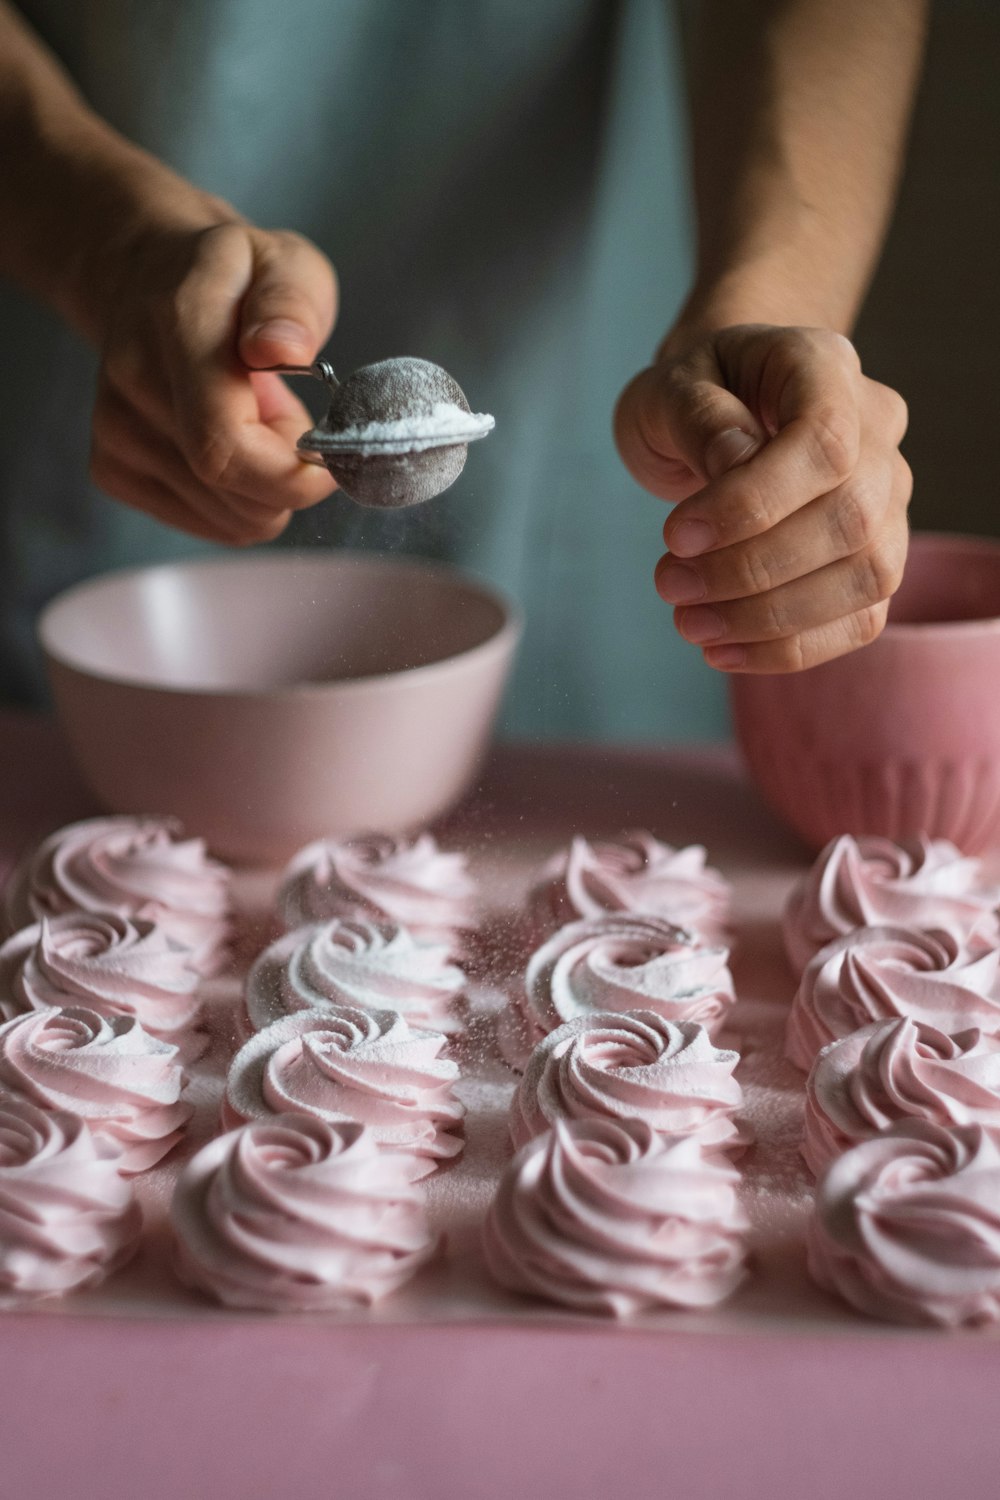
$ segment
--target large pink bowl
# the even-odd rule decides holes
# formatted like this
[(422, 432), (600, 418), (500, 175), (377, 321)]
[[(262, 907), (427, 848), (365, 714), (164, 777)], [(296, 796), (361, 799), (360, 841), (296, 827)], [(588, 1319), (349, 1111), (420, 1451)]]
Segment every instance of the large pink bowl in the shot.
[(435, 818), (467, 790), (486, 746), (521, 627), (516, 612), (496, 592), (443, 566), (338, 551), (334, 553), (266, 553), (110, 574), (72, 588), (47, 606), (38, 624), (59, 716), (87, 784), (106, 807), (118, 812), (174, 814), (222, 855), (249, 862), (279, 861), (312, 838), (368, 830), (403, 831)]
[(731, 688), (736, 734), (753, 777), (769, 802), (812, 846), (819, 847), (840, 833), (872, 833), (897, 838), (921, 832), (950, 839), (970, 854), (1000, 845), (1000, 541), (926, 533), (913, 535), (903, 585), (891, 604), (890, 622), (879, 639), (866, 648), (797, 675), (733, 677)]

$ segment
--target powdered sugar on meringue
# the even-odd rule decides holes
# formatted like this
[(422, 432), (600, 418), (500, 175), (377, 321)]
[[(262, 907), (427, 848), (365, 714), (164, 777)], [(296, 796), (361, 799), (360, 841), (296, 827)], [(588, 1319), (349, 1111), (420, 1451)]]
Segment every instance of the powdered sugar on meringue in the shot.
[(394, 923), (348, 918), (297, 928), (268, 947), (256, 961), (248, 977), (245, 1001), (249, 1025), (256, 1031), (284, 1016), (306, 1010), (320, 1012), (345, 1004), (372, 1009), (396, 1009), (417, 1028), (452, 1033), (462, 1024), (454, 1005), (467, 984), (462, 970), (450, 962), (446, 944), (418, 943), (406, 929)]
[(905, 1015), (926, 1023), (947, 1034), (974, 1027), (987, 1034), (1000, 1036), (1000, 950), (974, 936), (966, 944), (948, 932), (910, 930), (892, 927), (863, 927), (827, 945), (807, 966), (793, 1001), (786, 1032), (786, 1056), (806, 1072), (822, 1047), (872, 1021)]
[(445, 1041), (440, 1034), (413, 1030), (395, 1010), (368, 1010), (345, 1005), (317, 1013), (307, 1011), (281, 1019), (254, 1036), (238, 1051), (229, 1069), (223, 1113), (225, 1125), (292, 1112), (306, 1113), (333, 1124), (354, 1122), (366, 1125), (380, 1145), (412, 1154), (414, 1176), (428, 1175), (438, 1163), (455, 1157), (462, 1151), (461, 1126), (465, 1110), (452, 1091), (459, 1074), (457, 1063), (440, 1055)]
[(0, 1012), (5, 1020), (23, 1011), (54, 1006), (81, 1005), (106, 1016), (135, 1016), (149, 1033), (171, 1039), (194, 1025), (199, 1016), (198, 976), (192, 966), (192, 952), (171, 940), (163, 928), (150, 922), (113, 913), (81, 912), (56, 916), (19, 931), (0, 947)]
[(896, 843), (884, 838), (867, 836), (856, 839), (845, 835), (826, 845), (808, 874), (795, 886), (786, 906), (783, 928), (787, 953), (795, 972), (801, 972), (817, 951), (836, 938), (864, 926), (895, 926), (946, 931), (962, 942), (976, 926), (985, 940), (1000, 944), (1000, 888), (986, 880), (981, 860), (965, 856), (949, 841), (922, 837)]
[(718, 1147), (744, 1146), (748, 1138), (732, 1117), (742, 1102), (742, 1090), (732, 1074), (740, 1059), (737, 1053), (716, 1048), (704, 1027), (692, 1021), (672, 1022), (653, 1012), (637, 1010), (623, 1013), (599, 1012), (569, 1021), (542, 1039), (533, 1051), (511, 1106), (510, 1127), (515, 1149), (562, 1119), (642, 1119), (660, 1134), (696, 1137), (702, 1144)]
[(303, 848), (287, 866), (278, 893), (278, 910), (286, 929), (339, 917), (402, 924), (419, 940), (459, 946), (461, 933), (474, 925), (475, 885), (467, 871), (465, 854), (443, 852), (429, 833), (410, 840), (381, 834), (344, 841), (319, 840)]
[(69, 1111), (81, 1117), (95, 1139), (116, 1154), (118, 1170), (128, 1175), (146, 1170), (164, 1157), (180, 1139), (193, 1110), (181, 1097), (184, 1078), (176, 1047), (147, 1034), (133, 1017), (105, 1018), (86, 1008), (52, 1009), (20, 1015), (0, 1027), (0, 1090), (22, 1097), (44, 1109)]
[(503, 1056), (514, 1068), (523, 1069), (535, 1044), (565, 1022), (598, 1011), (650, 1010), (671, 1021), (694, 1020), (712, 1030), (735, 1000), (726, 948), (708, 946), (691, 933), (656, 917), (616, 914), (568, 924), (535, 950), (528, 963), (523, 988), (517, 988), (500, 1020), (498, 1035)]
[(715, 870), (707, 866), (705, 848), (696, 844), (680, 850), (661, 842), (644, 830), (624, 834), (618, 842), (590, 842), (577, 835), (567, 851), (559, 852), (544, 866), (528, 897), (529, 913), (538, 938), (544, 938), (567, 923), (617, 912), (659, 916), (679, 926), (695, 930), (704, 938), (718, 941), (723, 931), (731, 893), (728, 882)]
[(8, 934), (45, 918), (69, 912), (99, 912), (156, 923), (168, 937), (190, 950), (199, 974), (216, 973), (226, 961), (229, 930), (229, 870), (207, 856), (202, 839), (182, 839), (178, 825), (170, 819), (122, 817), (95, 818), (67, 826), (50, 836), (18, 866), (4, 891), (4, 917)]

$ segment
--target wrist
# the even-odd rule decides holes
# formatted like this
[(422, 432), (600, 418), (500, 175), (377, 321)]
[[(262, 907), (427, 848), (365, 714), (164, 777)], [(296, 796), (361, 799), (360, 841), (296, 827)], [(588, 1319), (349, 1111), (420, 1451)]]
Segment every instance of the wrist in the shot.
[(824, 285), (809, 264), (775, 257), (763, 259), (698, 278), (672, 326), (657, 351), (657, 358), (673, 358), (695, 342), (728, 327), (750, 324), (763, 324), (786, 327), (823, 327), (849, 336), (857, 313), (856, 298), (846, 287)]
[(101, 344), (110, 317), (137, 256), (152, 243), (198, 232), (221, 223), (239, 221), (241, 217), (230, 205), (196, 188), (157, 160), (125, 140), (116, 137), (94, 141), (88, 151), (61, 165), (66, 201), (61, 221), (74, 225), (64, 243), (66, 253), (54, 255), (48, 287), (42, 290), (47, 300), (92, 343)]

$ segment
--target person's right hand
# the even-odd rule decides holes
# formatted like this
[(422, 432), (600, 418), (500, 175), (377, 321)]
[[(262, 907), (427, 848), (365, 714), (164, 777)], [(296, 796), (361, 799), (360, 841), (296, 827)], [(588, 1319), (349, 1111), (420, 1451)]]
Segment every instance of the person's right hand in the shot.
[(328, 338), (336, 316), (337, 286), (332, 265), (312, 243), (291, 231), (265, 231), (241, 222), (224, 222), (202, 230), (173, 230), (136, 237), (101, 330), (101, 366), (93, 422), (91, 476), (105, 492), (173, 527), (218, 542), (241, 545), (273, 539), (284, 529), (293, 511), (318, 503), (336, 487), (326, 470), (303, 463), (295, 451), (296, 439), (313, 423), (308, 412), (278, 374), (250, 373), (255, 366), (311, 363)]

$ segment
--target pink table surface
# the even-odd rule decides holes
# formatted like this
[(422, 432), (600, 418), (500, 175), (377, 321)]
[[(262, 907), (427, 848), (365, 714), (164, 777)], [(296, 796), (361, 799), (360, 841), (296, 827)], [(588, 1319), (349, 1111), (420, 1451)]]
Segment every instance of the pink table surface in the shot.
[[(427, 1497), (443, 1500), (498, 1496), (701, 1500), (720, 1496), (814, 1497), (993, 1497), (998, 1493), (1000, 1341), (905, 1332), (859, 1321), (825, 1331), (777, 1332), (766, 1324), (702, 1333), (536, 1323), (340, 1326), (239, 1317), (95, 1318), (78, 1312), (71, 1316), (7, 1315), (0, 1321), (5, 1389), (0, 1407), (0, 1497), (115, 1497), (314, 1500)], [(671, 842), (706, 841), (716, 863), (767, 891), (806, 856), (764, 811), (727, 750), (624, 752), (524, 748), (497, 752), (476, 797), (449, 825), (450, 840), (485, 841), (524, 828), (533, 841), (554, 845), (578, 825), (597, 835), (643, 823)], [(24, 716), (0, 715), (0, 878), (16, 854), (54, 825), (92, 810), (50, 725)], [(761, 920), (758, 942), (774, 948), (774, 935)]]

